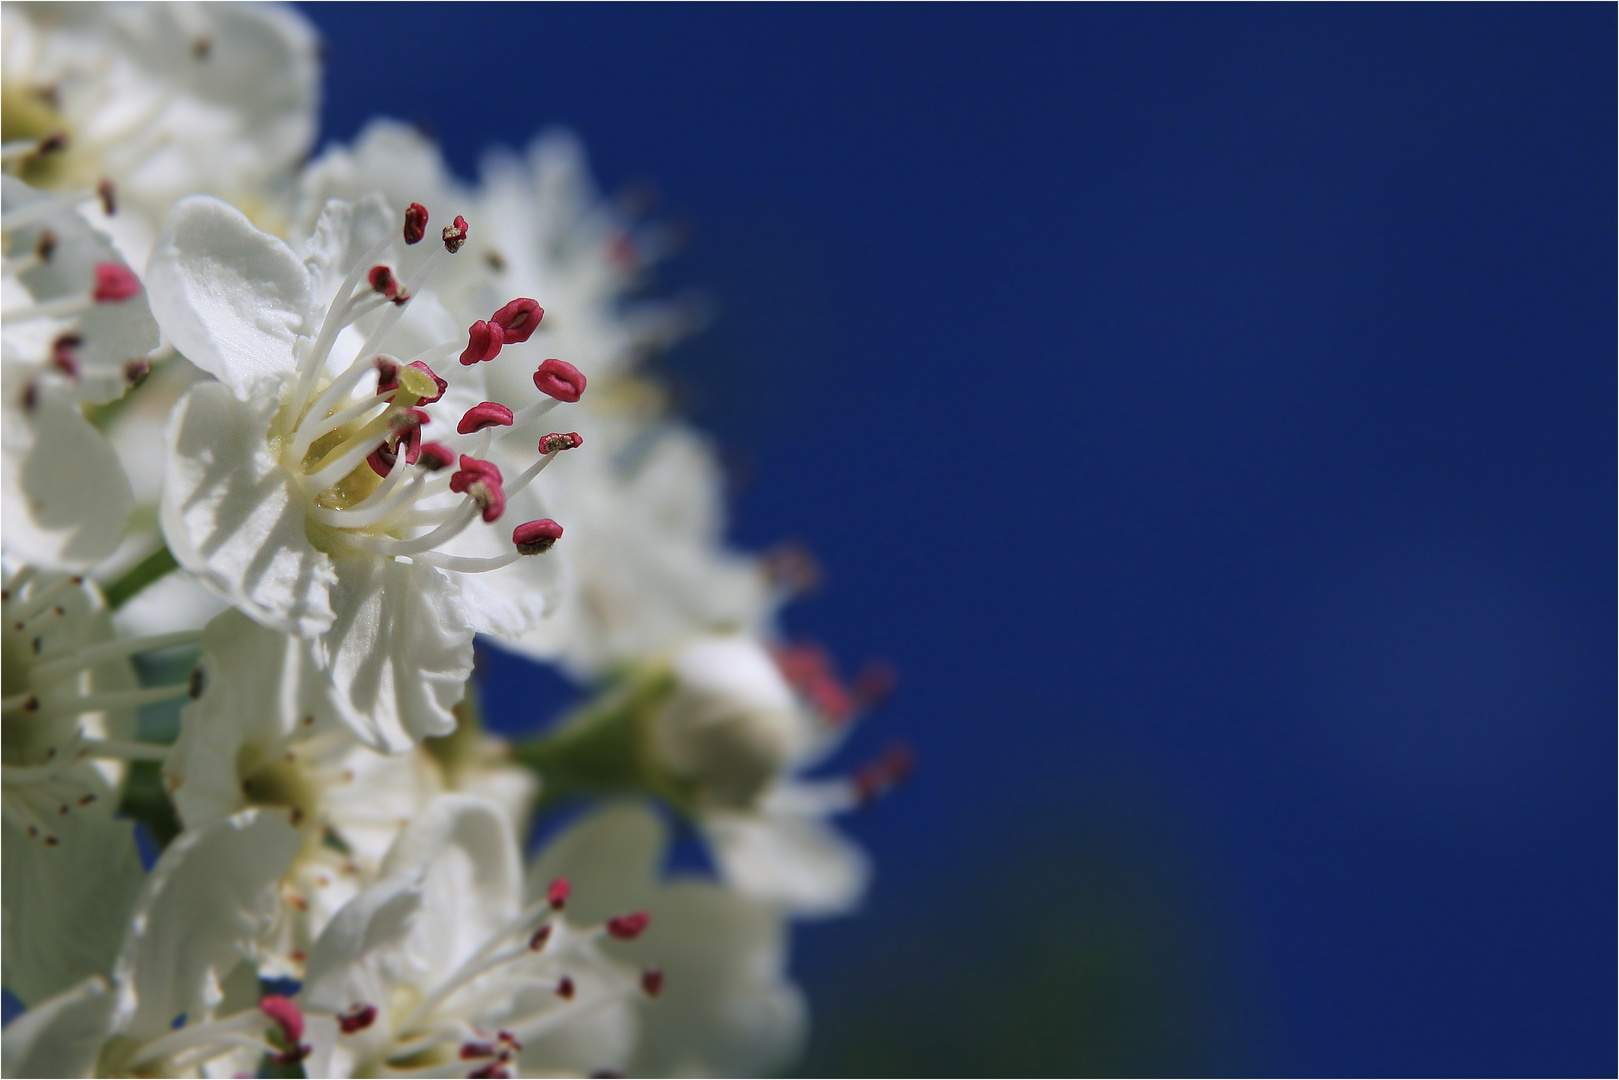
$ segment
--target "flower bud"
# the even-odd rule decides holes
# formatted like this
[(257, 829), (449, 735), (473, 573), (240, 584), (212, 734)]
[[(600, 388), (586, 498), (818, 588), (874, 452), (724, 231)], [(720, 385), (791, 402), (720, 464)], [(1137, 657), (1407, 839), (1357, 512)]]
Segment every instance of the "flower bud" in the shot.
[(701, 639), (678, 652), (671, 665), (676, 685), (652, 719), (651, 736), (653, 747), (665, 768), (696, 785), (704, 796), (720, 804), (747, 807), (778, 776), (806, 736), (805, 723), (796, 700), (769, 653), (758, 643), (743, 637)]

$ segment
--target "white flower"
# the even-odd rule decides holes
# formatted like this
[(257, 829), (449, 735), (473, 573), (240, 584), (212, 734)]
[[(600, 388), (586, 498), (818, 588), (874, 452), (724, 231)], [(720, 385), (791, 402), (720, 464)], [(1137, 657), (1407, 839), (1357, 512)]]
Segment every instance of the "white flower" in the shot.
[[(553, 840), (528, 871), (528, 894), (536, 898), (559, 876), (571, 882), (576, 898), (568, 910), (586, 920), (605, 916), (608, 902), (625, 902), (650, 913), (651, 923), (635, 952), (657, 964), (657, 1000), (632, 1001), (634, 1028), (629, 1051), (619, 1067), (636, 1076), (766, 1076), (788, 1063), (802, 1041), (806, 1024), (804, 999), (786, 975), (787, 931), (780, 911), (695, 876), (660, 882), (658, 873), (668, 846), (667, 829), (654, 813), (638, 804), (612, 803), (579, 821)], [(521, 1059), (527, 1073), (597, 1067), (599, 1047), (616, 1033), (575, 1025), (546, 1039), (531, 1041)]]
[(158, 331), (137, 278), (67, 200), (33, 190), (13, 176), (0, 177), (5, 255), (0, 307), (3, 320), (0, 389), (4, 396), (4, 542), (9, 555), (45, 567), (85, 569), (109, 555), (119, 542), (132, 505), (131, 486), (110, 446), (80, 413), (79, 402), (98, 404), (117, 399), (150, 369), (145, 355), (158, 345)]
[(334, 918), (312, 951), (301, 999), (310, 1019), (310, 1075), (511, 1075), (508, 1064), (523, 1045), (641, 993), (638, 974), (602, 956), (599, 944), (604, 937), (633, 938), (645, 928), (644, 915), (618, 916), (595, 928), (581, 929), (561, 917), (567, 891), (552, 892), (523, 909), (516, 843), (499, 811), (474, 797), (441, 796), (397, 839), (383, 866), (383, 880), (354, 899)]
[[(148, 267), (153, 307), (165, 332), (193, 363), (221, 380), (196, 386), (183, 397), (172, 416), (161, 523), (180, 566), (261, 624), (314, 640), (316, 661), (347, 699), (346, 715), (373, 719), (355, 733), (377, 749), (394, 753), (453, 727), (452, 707), (470, 670), (472, 633), (520, 634), (542, 616), (552, 571), (541, 557), (562, 530), (547, 519), (526, 522), (510, 534), (482, 527), (508, 508), (533, 509), (530, 481), (576, 439), (546, 439), (520, 475), (504, 475), (484, 458), (495, 427), (542, 414), (563, 399), (576, 400), (584, 382), (569, 366), (549, 359), (530, 378), (532, 404), (514, 409), (480, 400), (481, 371), (467, 369), (525, 339), (540, 315), (532, 301), (516, 300), (459, 336), (441, 309), (416, 295), (467, 235), (458, 216), (424, 257), (411, 245), (423, 237), (427, 211), (413, 205), (403, 230), (379, 200), (329, 206), (303, 259), (216, 199), (192, 198), (179, 203)], [(467, 388), (447, 393), (435, 364)], [(379, 351), (389, 341), (405, 347), (403, 360)], [(422, 423), (432, 423), (431, 442), (423, 442)], [(445, 367), (459, 353), (462, 370)]]
[(275, 812), (248, 811), (176, 838), (152, 869), (130, 919), (111, 981), (96, 975), (29, 1010), (3, 1033), (6, 1076), (197, 1075), (211, 1065), (227, 1064), (224, 1074), (255, 1068), (262, 1054), (283, 1052), (287, 1013), (272, 1000), (260, 1007), (254, 961), (258, 942), (274, 917), (276, 884), (298, 848), (298, 834)]
[(368, 717), (347, 715), (348, 702), (333, 692), (327, 677), (315, 664), (310, 643), (256, 624), (230, 609), (214, 619), (202, 633), (202, 694), (181, 712), (181, 734), (165, 764), (165, 778), (179, 820), (187, 830), (201, 828), (252, 806), (285, 807), (303, 843), (279, 891), (280, 909), (275, 929), (263, 945), (260, 973), (268, 977), (299, 976), (311, 945), (335, 911), (376, 878), (382, 858), (398, 833), (442, 788), (437, 768), (424, 751), (385, 757), (357, 743), (350, 729), (371, 723)]
[[(630, 299), (663, 244), (656, 229), (638, 224), (595, 190), (578, 140), (558, 133), (536, 140), (523, 157), (500, 151), (484, 159), (481, 186), (469, 192), (447, 172), (436, 149), (416, 131), (394, 121), (373, 121), (351, 148), (333, 148), (309, 165), (301, 178), (301, 220), (311, 221), (326, 199), (381, 191), (397, 203), (425, 190), (443, 199), (470, 200), (481, 222), (439, 294), (449, 311), (468, 322), (514, 294), (535, 297), (548, 311), (530, 343), (548, 355), (565, 357), (590, 379), (593, 393), (569, 419), (592, 452), (571, 456), (553, 472), (546, 489), (546, 510), (566, 522), (571, 540), (556, 560), (563, 573), (556, 612), (510, 644), (530, 657), (560, 662), (580, 676), (593, 677), (619, 664), (662, 655), (689, 635), (721, 629), (763, 630), (780, 597), (758, 561), (726, 549), (720, 473), (707, 442), (665, 414), (660, 392), (633, 375), (640, 360), (687, 329), (692, 317), (682, 305)], [(520, 456), (547, 430), (538, 419), (516, 424), (494, 440), (489, 454), (505, 469), (512, 446)], [(494, 365), (487, 373), (490, 396), (508, 400), (525, 391), (526, 371)]]
[(290, 7), (253, 4), (148, 3), (144, 4), (40, 5), (6, 3), (2, 9), (6, 168), (38, 186), (59, 190), (88, 190), (110, 180), (120, 211), (104, 222), (131, 258), (140, 263), (176, 199), (195, 192), (214, 194), (255, 214), (266, 207), (273, 185), (286, 182), (311, 145), (316, 131), (318, 69), (316, 34)]

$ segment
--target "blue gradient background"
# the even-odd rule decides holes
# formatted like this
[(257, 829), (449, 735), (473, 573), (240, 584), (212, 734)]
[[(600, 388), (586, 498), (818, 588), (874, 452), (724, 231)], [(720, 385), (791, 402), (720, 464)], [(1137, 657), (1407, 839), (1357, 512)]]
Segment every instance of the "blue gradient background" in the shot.
[[(735, 465), (738, 541), (807, 540), (826, 564), (827, 589), (789, 612), (791, 630), (823, 639), (848, 663), (891, 656), (904, 684), (851, 749), (851, 761), (903, 736), (919, 749), (914, 785), (850, 824), (877, 856), (881, 877), (862, 918), (803, 929), (794, 958), (818, 1013), (808, 1071), (1259, 1072), (1290, 1074), (1610, 1074), (1615, 1070), (1615, 13), (1613, 7), (583, 7), (307, 6), (328, 39), (326, 137), (346, 139), (377, 112), (430, 124), (457, 170), (471, 174), (479, 148), (561, 122), (580, 133), (610, 190), (650, 176), (663, 194), (658, 213), (693, 228), (659, 288), (703, 287), (719, 304), (715, 326), (662, 363)], [(497, 660), (490, 692), (497, 709), (526, 717), (565, 696), (558, 683)]]

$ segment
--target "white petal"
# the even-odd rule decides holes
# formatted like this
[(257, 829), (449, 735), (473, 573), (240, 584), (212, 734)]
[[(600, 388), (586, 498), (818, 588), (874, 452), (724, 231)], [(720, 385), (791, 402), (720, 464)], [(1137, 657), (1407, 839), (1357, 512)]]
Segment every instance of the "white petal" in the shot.
[(239, 962), (251, 956), (256, 943), (272, 923), (278, 906), (275, 885), (285, 875), (300, 847), (300, 838), (281, 812), (251, 809), (196, 831), (182, 833), (166, 850), (153, 869), (132, 920), (129, 935), (117, 964), (120, 1029), (143, 1041), (164, 1033), (181, 1012), (195, 1020), (206, 1016), (218, 1005), (223, 983)]
[(657, 873), (667, 842), (667, 828), (657, 814), (644, 804), (624, 801), (611, 803), (581, 819), (558, 834), (529, 867), (525, 890), (530, 902), (544, 896), (551, 881), (566, 876), (573, 889), (567, 913), (577, 922), (591, 923), (647, 904), (657, 888)]
[(222, 384), (207, 383), (195, 386), (178, 402), (169, 427), (168, 475), (161, 502), (161, 520), (165, 537), (178, 562), (224, 599), (266, 625), (308, 638), (325, 631), (333, 621), (330, 593), (335, 574), (328, 556), (311, 545), (306, 534), (304, 504), (290, 473), (280, 467), (265, 440), (276, 400), (267, 392), (259, 392), (252, 402), (237, 401)]
[(832, 916), (856, 909), (868, 886), (871, 874), (869, 859), (859, 847), (819, 819), (784, 815), (732, 813), (714, 813), (704, 818), (703, 826), (725, 881), (747, 896), (779, 904), (802, 916)]
[(62, 569), (86, 569), (110, 555), (121, 539), (133, 506), (131, 486), (110, 444), (83, 417), (75, 401), (42, 384), (36, 390), (32, 411), (19, 407), (24, 390), (8, 364), (4, 390), (5, 396), (3, 477), (5, 546), (12, 556), (38, 566)]
[(644, 1011), (642, 1043), (629, 1071), (631, 1075), (682, 1076), (771, 1076), (796, 1053), (805, 1035), (807, 1016), (802, 994), (785, 977), (787, 933), (778, 912), (708, 882), (684, 881), (663, 890), (651, 907), (652, 923), (637, 944), (638, 953), (655, 958), (665, 975), (665, 992)]
[(361, 741), (383, 753), (401, 753), (426, 737), (448, 734), (456, 725), (451, 709), (462, 697), (472, 664), (472, 631), (453, 585), (436, 569), (361, 553), (336, 558), (337, 580), (330, 597), (335, 616), (329, 631), (320, 640), (320, 656), (339, 697), (347, 702), (347, 715)]
[(130, 821), (80, 810), (61, 817), (52, 827), (60, 843), (53, 847), (29, 838), (6, 823), (0, 854), (3, 858), (4, 924), (4, 986), (32, 1006), (92, 975), (109, 975), (122, 943), (129, 915), (145, 880)]
[(146, 283), (151, 307), (165, 335), (194, 365), (216, 376), (240, 398), (246, 398), (250, 387), (258, 380), (289, 375), (296, 367), (295, 344), (311, 302), (310, 281), (304, 265), (283, 241), (257, 230), (243, 214), (221, 201), (201, 195), (181, 199), (152, 252)]
[(115, 998), (104, 978), (92, 977), (69, 990), (29, 1010), (6, 1027), (0, 1042), (0, 1075), (10, 1078), (28, 1077), (87, 1078), (95, 1075), (97, 1060), (104, 1044), (112, 1036)]
[(401, 946), (422, 906), (423, 888), (420, 878), (404, 873), (370, 887), (346, 905), (331, 920), (311, 950), (305, 976), (303, 996), (310, 1007), (340, 1012), (373, 996), (356, 986), (364, 974), (353, 969), (367, 954)]
[[(508, 641), (517, 639), (538, 625), (560, 596), (562, 567), (555, 551), (526, 557), (498, 570), (481, 573), (447, 572), (460, 590), (474, 630)], [(517, 524), (550, 516), (545, 504), (539, 500), (536, 483), (511, 498), (500, 520), (490, 525), (476, 523), (441, 548), (449, 554), (484, 559), (507, 554), (512, 550), (512, 530)]]
[(395, 841), (380, 870), (385, 877), (416, 876), (425, 880), (426, 901), (435, 918), (455, 923), (444, 930), (447, 939), (433, 944), (435, 949), (457, 957), (469, 953), (518, 914), (520, 900), (521, 867), (515, 839), (502, 813), (490, 803), (470, 795), (448, 794), (437, 797)]
[(227, 610), (204, 627), (202, 645), (203, 694), (181, 711), (181, 733), (164, 767), (176, 809), (185, 827), (195, 829), (243, 809), (247, 802), (242, 790), (244, 757), (266, 754), (295, 730), (333, 723), (341, 718), (326, 677), (315, 663), (310, 642), (260, 626), (236, 610)]

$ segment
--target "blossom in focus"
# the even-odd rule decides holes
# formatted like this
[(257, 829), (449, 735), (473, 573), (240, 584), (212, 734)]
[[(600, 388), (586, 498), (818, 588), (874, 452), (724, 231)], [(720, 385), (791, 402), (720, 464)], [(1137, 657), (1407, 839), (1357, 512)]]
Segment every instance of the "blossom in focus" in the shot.
[[(480, 406), (474, 349), (421, 291), (466, 235), (459, 217), (420, 252), (379, 200), (329, 206), (301, 261), (282, 241), (256, 230), (240, 213), (215, 200), (194, 197), (178, 206), (148, 268), (154, 308), (166, 333), (192, 362), (221, 381), (196, 385), (178, 403), (171, 421), (161, 523), (178, 562), (227, 601), (263, 625), (313, 640), (316, 661), (349, 703), (344, 717), (366, 717), (355, 734), (377, 749), (394, 753), (455, 726), (451, 712), (470, 670), (472, 632), (516, 633), (543, 615), (550, 572), (517, 535), (489, 528), (511, 508), (523, 510), (527, 486), (564, 448), (542, 443), (522, 473), (506, 476), (485, 457), (494, 434), (485, 423), (467, 424)], [(531, 387), (524, 412), (541, 415), (558, 402)], [(468, 388), (450, 394), (435, 365)]]

